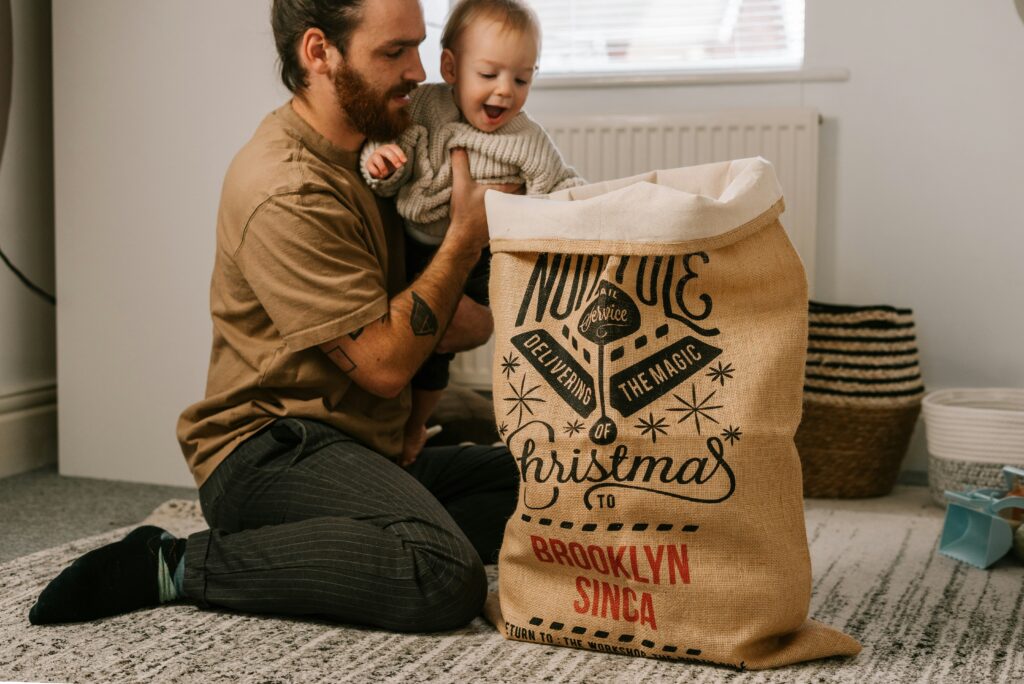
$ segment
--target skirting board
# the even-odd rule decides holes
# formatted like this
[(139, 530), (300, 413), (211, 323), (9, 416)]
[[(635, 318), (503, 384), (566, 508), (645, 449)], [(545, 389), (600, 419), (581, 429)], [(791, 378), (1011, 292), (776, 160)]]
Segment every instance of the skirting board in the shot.
[(57, 403), (50, 403), (25, 409), (0, 413), (0, 477), (6, 477), (49, 465), (57, 463)]

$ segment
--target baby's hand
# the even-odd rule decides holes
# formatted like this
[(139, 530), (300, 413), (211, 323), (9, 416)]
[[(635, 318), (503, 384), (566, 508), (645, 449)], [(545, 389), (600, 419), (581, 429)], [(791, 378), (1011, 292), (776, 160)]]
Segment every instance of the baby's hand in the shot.
[(367, 170), (372, 177), (378, 179), (384, 179), (390, 177), (397, 169), (401, 167), (407, 162), (407, 158), (399, 146), (395, 144), (384, 144), (377, 148), (370, 156), (367, 161)]

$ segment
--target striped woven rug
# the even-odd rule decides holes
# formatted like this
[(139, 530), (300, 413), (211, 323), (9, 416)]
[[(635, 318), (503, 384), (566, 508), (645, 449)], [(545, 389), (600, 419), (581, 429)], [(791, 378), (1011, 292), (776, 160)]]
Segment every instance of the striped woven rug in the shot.
[[(85, 551), (123, 536), (127, 528), (27, 556), (0, 566), (0, 680), (80, 682), (603, 682), (955, 682), (959, 684), (1024, 681), (1024, 567), (1007, 558), (988, 572), (970, 568), (935, 553), (943, 513), (930, 504), (926, 488), (898, 488), (895, 496), (865, 501), (808, 501), (807, 521), (814, 571), (813, 616), (857, 636), (866, 648), (857, 658), (815, 662), (773, 671), (740, 673), (715, 667), (664, 662), (504, 641), (482, 618), (457, 631), (435, 635), (403, 635), (316, 622), (233, 614), (175, 605), (82, 625), (32, 627), (25, 616), (39, 591), (61, 568)], [(181, 534), (203, 527), (195, 503), (171, 500), (147, 520)]]

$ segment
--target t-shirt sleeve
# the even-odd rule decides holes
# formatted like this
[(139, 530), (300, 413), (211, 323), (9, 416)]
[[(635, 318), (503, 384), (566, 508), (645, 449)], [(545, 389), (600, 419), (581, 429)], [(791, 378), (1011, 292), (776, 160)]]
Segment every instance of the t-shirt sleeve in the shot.
[(234, 255), (235, 263), (291, 351), (300, 351), (337, 338), (384, 316), (388, 310), (388, 294), (380, 255), (375, 254), (363, 222), (349, 207), (328, 193), (274, 195), (253, 212)]

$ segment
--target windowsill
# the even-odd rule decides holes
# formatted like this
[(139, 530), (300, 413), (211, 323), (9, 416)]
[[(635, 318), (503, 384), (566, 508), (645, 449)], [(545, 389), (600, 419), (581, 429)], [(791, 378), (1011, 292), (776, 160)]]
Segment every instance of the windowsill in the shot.
[(677, 73), (604, 73), (537, 76), (533, 88), (550, 89), (604, 88), (657, 86), (668, 85), (707, 85), (812, 82), (837, 82), (850, 80), (849, 70), (844, 68), (803, 68), (784, 70), (709, 71)]

